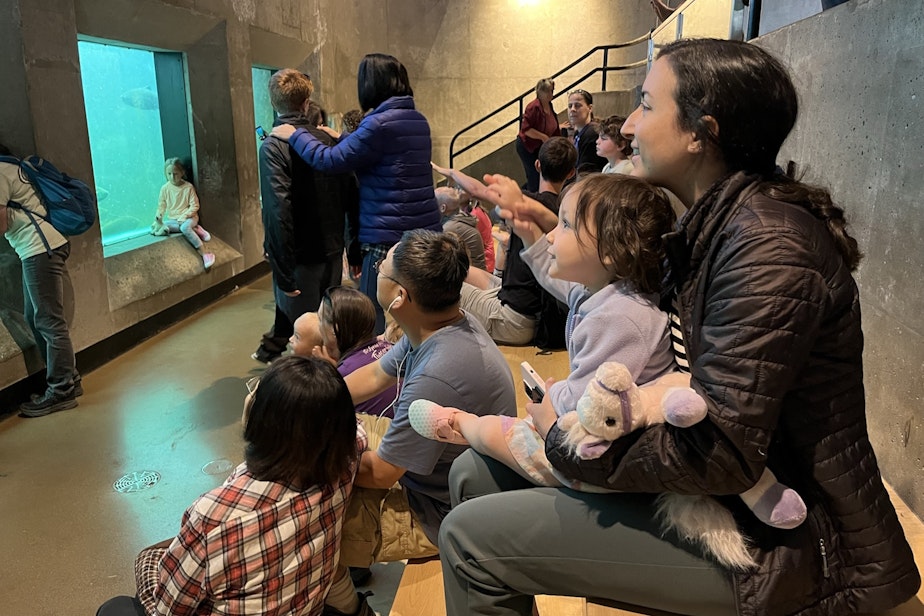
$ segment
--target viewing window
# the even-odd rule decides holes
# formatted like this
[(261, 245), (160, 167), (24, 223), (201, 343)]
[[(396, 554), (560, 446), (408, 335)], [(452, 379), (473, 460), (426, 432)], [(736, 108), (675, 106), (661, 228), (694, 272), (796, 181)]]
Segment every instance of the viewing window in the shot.
[(164, 162), (167, 157), (180, 157), (187, 169), (187, 180), (192, 181), (191, 146), (184, 61), (181, 53), (154, 51), (80, 39), (78, 48), (103, 246), (148, 234), (155, 215), (160, 188), (165, 183)]
[[(268, 88), (270, 79), (275, 70), (266, 68), (252, 67), (252, 84), (254, 103), (254, 107), (255, 127), (262, 127), (267, 135), (271, 132), (275, 116), (270, 99)], [(256, 145), (258, 152), (261, 141), (258, 135), (256, 137)]]

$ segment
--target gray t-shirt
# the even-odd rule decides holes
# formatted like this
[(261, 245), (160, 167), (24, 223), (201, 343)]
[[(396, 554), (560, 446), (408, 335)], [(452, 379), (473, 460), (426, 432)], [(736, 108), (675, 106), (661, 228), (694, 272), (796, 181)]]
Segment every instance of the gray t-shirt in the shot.
[(395, 410), (395, 416), (377, 451), (380, 459), (408, 470), (399, 481), (407, 491), (410, 505), (420, 520), (426, 534), (435, 545), (440, 523), (450, 510), (448, 483), (448, 475), (451, 464), (467, 447), (436, 442), (419, 435), (409, 424), (408, 411), (410, 403), (418, 399), (426, 399), (442, 405), (462, 409), (477, 415), (516, 415), (516, 400), (513, 378), (506, 360), (478, 321), (466, 314), (465, 318), (434, 333), (417, 348), (412, 350), (407, 337), (402, 338), (381, 360), (381, 368), (389, 375), (396, 376), (400, 371), (404, 376)]

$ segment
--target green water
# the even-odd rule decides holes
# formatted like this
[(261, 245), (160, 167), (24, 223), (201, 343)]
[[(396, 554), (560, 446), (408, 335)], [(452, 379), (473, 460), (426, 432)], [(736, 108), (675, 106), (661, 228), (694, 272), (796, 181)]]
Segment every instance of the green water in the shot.
[[(97, 193), (102, 242), (106, 246), (148, 233), (156, 211), (160, 188), (165, 183), (164, 160), (173, 156), (190, 161), (192, 152), (165, 152), (162, 132), (161, 103), (158, 94), (154, 51), (79, 40), (78, 46), (95, 184)], [(269, 132), (274, 121), (267, 88), (272, 69), (254, 68), (252, 72), (253, 84), (255, 125), (261, 125)], [(197, 175), (187, 168), (187, 179), (192, 180)], [(260, 141), (254, 133), (255, 147), (259, 148)], [(177, 96), (186, 96), (184, 92), (177, 92)], [(221, 128), (231, 131), (231, 126)]]

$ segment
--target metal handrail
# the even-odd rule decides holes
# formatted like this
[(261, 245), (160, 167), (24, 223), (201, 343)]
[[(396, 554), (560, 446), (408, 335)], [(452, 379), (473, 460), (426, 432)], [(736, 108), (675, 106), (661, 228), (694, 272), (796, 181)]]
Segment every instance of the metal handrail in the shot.
[[(532, 94), (535, 90), (530, 89), (495, 109), (479, 119), (458, 131), (451, 140), (449, 150), (449, 166), (453, 166), (455, 158), (519, 121), (524, 111), (524, 99)], [(565, 94), (575, 86), (601, 72), (601, 90), (606, 91), (606, 77), (609, 72), (627, 70), (645, 65), (648, 60), (612, 67), (607, 66), (610, 51), (629, 47), (645, 42), (649, 42), (652, 32), (644, 35), (623, 43), (598, 46), (594, 47), (577, 59), (555, 73), (550, 78), (554, 80), (598, 52), (603, 51), (602, 66), (593, 69), (564, 88), (559, 89), (560, 93), (554, 96), (553, 100)], [(455, 147), (457, 139), (465, 133), (496, 116), (514, 104), (518, 104), (518, 112), (515, 118), (508, 121), (456, 152)]]

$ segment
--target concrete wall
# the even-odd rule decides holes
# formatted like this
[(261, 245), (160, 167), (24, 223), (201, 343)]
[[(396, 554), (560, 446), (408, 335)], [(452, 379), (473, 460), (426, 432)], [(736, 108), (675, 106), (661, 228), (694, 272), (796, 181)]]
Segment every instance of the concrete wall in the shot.
[[(329, 109), (344, 111), (356, 105), (355, 80), (357, 64), (364, 54), (372, 52), (392, 53), (407, 66), (418, 107), (430, 120), (435, 161), (446, 164), (452, 134), (505, 102), (534, 87), (537, 80), (559, 70), (595, 46), (622, 42), (645, 34), (658, 24), (647, 0), (586, 0), (579, 5), (551, 1), (525, 2), (518, 0), (436, 0), (425, 2), (390, 0), (375, 3), (362, 0), (320, 0), (324, 13), (331, 16), (326, 29), (338, 33), (322, 42), (322, 71), (326, 80), (318, 94)], [(645, 58), (645, 45), (611, 58), (612, 64)], [(516, 129), (488, 142), (479, 152), (491, 152), (515, 138)], [(557, 81), (559, 91), (574, 78), (595, 66), (587, 61)], [(622, 86), (627, 89), (639, 84), (643, 73), (634, 71)], [(590, 91), (599, 91), (599, 78), (583, 87)], [(552, 103), (559, 112), (565, 108), (564, 96)], [(458, 161), (463, 167), (478, 157), (474, 155)]]
[(924, 17), (919, 0), (854, 0), (758, 39), (756, 43), (778, 54), (790, 65), (801, 97), (801, 112), (797, 126), (781, 155), (806, 167), (806, 179), (830, 187), (836, 201), (846, 209), (852, 232), (866, 255), (857, 275), (862, 295), (868, 417), (871, 437), (885, 477), (919, 516), (924, 515), (924, 331), (921, 321), (924, 303), (921, 273), (924, 269), (924, 201)]

